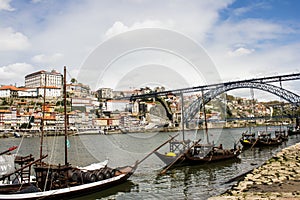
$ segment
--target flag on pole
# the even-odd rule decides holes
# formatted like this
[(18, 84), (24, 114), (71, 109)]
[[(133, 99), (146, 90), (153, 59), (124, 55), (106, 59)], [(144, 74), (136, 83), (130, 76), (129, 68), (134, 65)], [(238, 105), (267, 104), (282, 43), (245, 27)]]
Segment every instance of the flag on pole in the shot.
[(66, 145), (67, 143), (67, 148), (70, 148), (70, 142), (67, 138)]

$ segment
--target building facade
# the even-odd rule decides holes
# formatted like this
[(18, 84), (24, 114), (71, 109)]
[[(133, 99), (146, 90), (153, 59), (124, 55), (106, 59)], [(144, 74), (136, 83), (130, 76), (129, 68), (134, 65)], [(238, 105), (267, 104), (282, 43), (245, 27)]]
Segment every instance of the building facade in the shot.
[(67, 84), (66, 87), (67, 92), (70, 94), (70, 97), (85, 97), (90, 96), (91, 92), (89, 86), (87, 85), (85, 85), (81, 83), (70, 83), (72, 84)]
[(43, 70), (29, 74), (25, 76), (25, 87), (30, 88), (35, 88), (45, 86), (45, 79), (46, 81), (46, 86), (52, 86), (60, 88), (62, 88), (63, 82), (63, 75), (55, 70), (53, 70), (50, 72), (44, 71), (46, 70)]
[(101, 89), (97, 90), (99, 100), (100, 99), (112, 99), (113, 97), (113, 90), (110, 88), (99, 88)]
[(44, 87), (38, 87), (37, 90), (37, 95), (43, 97), (44, 95), (44, 90), (46, 94), (45, 96), (49, 98), (50, 97), (61, 97), (62, 95), (61, 88), (54, 86), (46, 86), (46, 88)]

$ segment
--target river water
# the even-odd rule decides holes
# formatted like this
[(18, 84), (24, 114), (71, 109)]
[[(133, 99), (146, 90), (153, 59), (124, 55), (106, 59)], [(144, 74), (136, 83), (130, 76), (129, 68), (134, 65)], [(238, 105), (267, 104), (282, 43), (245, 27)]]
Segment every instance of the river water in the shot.
[[(257, 148), (249, 149), (242, 152), (238, 160), (213, 163), (208, 165), (188, 166), (173, 169), (169, 171), (164, 175), (158, 175), (164, 164), (154, 154), (140, 164), (137, 170), (131, 178), (126, 183), (98, 193), (94, 193), (83, 197), (75, 198), (76, 200), (117, 199), (203, 199), (223, 193), (232, 186), (235, 182), (225, 184), (225, 182), (260, 165), (281, 149), (294, 144), (300, 141), (300, 135), (298, 136), (290, 136), (288, 141), (277, 147), (259, 149)], [(100, 162), (106, 159), (110, 160), (108, 165), (114, 167), (134, 164), (136, 160), (140, 160), (170, 137), (176, 134), (175, 132), (158, 132), (156, 133), (139, 133), (107, 135), (92, 135), (70, 136), (69, 139), (71, 145), (69, 149), (68, 158), (68, 162), (75, 166), (83, 166), (88, 165), (94, 162)], [(14, 145), (20, 146), (18, 154), (25, 155), (32, 153), (36, 158), (39, 157), (40, 137), (34, 137), (32, 138), (10, 138), (0, 139), (0, 146), (2, 150)], [(232, 148), (234, 142), (239, 140), (241, 134), (247, 130), (246, 128), (236, 128), (234, 129), (215, 129), (209, 130), (209, 140), (217, 145), (222, 143), (224, 148)], [(49, 154), (47, 162), (55, 163), (64, 163), (63, 137), (44, 137), (43, 154)], [(203, 131), (186, 131), (184, 135), (186, 139), (196, 140), (200, 138), (205, 139)], [(159, 150), (163, 153), (168, 151), (167, 145)], [(277, 127), (269, 127), (269, 130), (279, 129)], [(262, 127), (254, 130), (263, 130), (266, 128)]]

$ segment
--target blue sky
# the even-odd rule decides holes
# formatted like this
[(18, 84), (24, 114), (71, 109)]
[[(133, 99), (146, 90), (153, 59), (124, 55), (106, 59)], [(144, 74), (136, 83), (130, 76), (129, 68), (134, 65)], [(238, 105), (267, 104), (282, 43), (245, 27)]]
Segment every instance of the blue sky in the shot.
[[(276, 0), (261, 1), (255, 0), (230, 0), (218, 1), (212, 0), (202, 1), (192, 0), (188, 1), (178, 0), (118, 0), (114, 1), (106, 0), (88, 0), (84, 1), (74, 0), (0, 0), (0, 84), (11, 84), (24, 85), (24, 75), (43, 69), (49, 70), (54, 69), (61, 71), (64, 65), (68, 66), (68, 73), (70, 77), (78, 77), (83, 64), (92, 52), (105, 41), (128, 31), (147, 28), (160, 28), (175, 31), (188, 37), (202, 46), (213, 61), (222, 81), (234, 80), (299, 72), (300, 58), (298, 54), (300, 47), (300, 39), (299, 35), (300, 27), (300, 2), (295, 0), (288, 0), (284, 1)], [(293, 83), (284, 83), (284, 87), (300, 94), (299, 80)], [(127, 76), (125, 72), (116, 79), (121, 79)], [(109, 83), (105, 83), (104, 87), (110, 87)], [(141, 85), (132, 85), (136, 88)], [(168, 58), (162, 56), (161, 60)], [(83, 84), (86, 80), (80, 80)], [(195, 82), (193, 86), (199, 84)]]

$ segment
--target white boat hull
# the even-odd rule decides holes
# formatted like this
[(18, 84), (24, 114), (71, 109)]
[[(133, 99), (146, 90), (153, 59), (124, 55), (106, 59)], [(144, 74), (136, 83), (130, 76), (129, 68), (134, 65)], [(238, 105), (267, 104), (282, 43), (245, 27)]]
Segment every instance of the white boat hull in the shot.
[(59, 197), (64, 197), (77, 196), (77, 194), (88, 193), (90, 192), (88, 191), (97, 191), (97, 187), (99, 190), (98, 189), (99, 193), (101, 190), (106, 188), (117, 183), (119, 183), (125, 181), (129, 178), (128, 174), (122, 174), (105, 180), (84, 184), (76, 186), (54, 190), (39, 192), (26, 193), (10, 194), (0, 194), (0, 200), (12, 200), (27, 199), (25, 200), (32, 199), (51, 199)]

